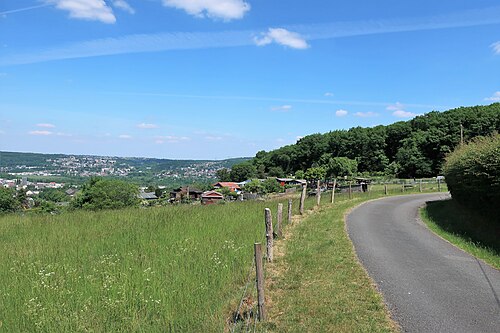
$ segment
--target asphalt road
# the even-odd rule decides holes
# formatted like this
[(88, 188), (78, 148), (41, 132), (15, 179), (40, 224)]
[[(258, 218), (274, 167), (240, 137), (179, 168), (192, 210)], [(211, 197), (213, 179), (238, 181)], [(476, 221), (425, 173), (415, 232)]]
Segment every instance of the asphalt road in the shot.
[(474, 257), (467, 254), (432, 233), (418, 218), (418, 208), (428, 201), (444, 199), (448, 195), (440, 194), (425, 194), (385, 198), (363, 204), (351, 212), (347, 218), (347, 228), (359, 259), (381, 292), (394, 320), (399, 323), (403, 332), (495, 332), (500, 333), (500, 272)]

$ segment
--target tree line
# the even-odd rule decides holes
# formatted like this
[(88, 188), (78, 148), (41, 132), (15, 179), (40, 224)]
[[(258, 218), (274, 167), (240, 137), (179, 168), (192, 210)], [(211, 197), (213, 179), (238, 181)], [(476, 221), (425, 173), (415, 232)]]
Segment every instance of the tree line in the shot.
[(386, 126), (382, 125), (368, 128), (356, 127), (346, 130), (336, 130), (323, 134), (314, 134), (303, 137), (295, 144), (288, 145), (272, 151), (259, 151), (252, 160), (234, 165), (231, 170), (223, 169), (216, 173), (220, 181), (241, 181), (253, 178), (264, 178), (268, 176), (282, 177), (294, 175), (300, 178), (305, 176), (314, 177), (335, 177), (360, 173), (369, 173), (373, 175), (387, 175), (404, 178), (431, 177), (441, 172), (445, 157), (455, 149), (462, 140), (466, 142), (478, 136), (487, 136), (500, 131), (500, 102), (485, 106), (462, 107), (442, 112), (433, 111), (406, 121), (401, 121)]

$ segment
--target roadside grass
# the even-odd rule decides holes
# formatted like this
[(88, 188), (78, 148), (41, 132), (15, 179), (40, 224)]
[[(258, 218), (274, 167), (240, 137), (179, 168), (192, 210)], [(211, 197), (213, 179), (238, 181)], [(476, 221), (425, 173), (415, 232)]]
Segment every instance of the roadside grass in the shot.
[(352, 244), (345, 231), (344, 216), (350, 209), (365, 201), (381, 197), (383, 193), (371, 192), (367, 194), (355, 194), (353, 200), (348, 200), (347, 195), (342, 194), (336, 197), (336, 203), (323, 206), (310, 215), (286, 230), (285, 239), (277, 242), (277, 250), (280, 254), (272, 265), (267, 265), (268, 275), (267, 296), (270, 300), (269, 321), (259, 326), (262, 331), (275, 332), (397, 332), (397, 327), (391, 320), (381, 297), (357, 259)]
[[(0, 218), (0, 330), (8, 332), (220, 332), (224, 330), (227, 318), (227, 305), (238, 296), (252, 263), (254, 242), (264, 240), (264, 207), (272, 206), (274, 214), (277, 202), (283, 202), (286, 208), (286, 199), (264, 202), (238, 202), (222, 205), (200, 206), (178, 206), (98, 212), (76, 211), (59, 215), (7, 215)], [(295, 197), (294, 212), (298, 210), (298, 201)]]
[(488, 214), (481, 214), (460, 205), (454, 199), (444, 201), (430, 202), (420, 211), (422, 219), (431, 230), (453, 244), (467, 252), (485, 261), (497, 269), (500, 269), (500, 225), (498, 222), (498, 216), (488, 216)]

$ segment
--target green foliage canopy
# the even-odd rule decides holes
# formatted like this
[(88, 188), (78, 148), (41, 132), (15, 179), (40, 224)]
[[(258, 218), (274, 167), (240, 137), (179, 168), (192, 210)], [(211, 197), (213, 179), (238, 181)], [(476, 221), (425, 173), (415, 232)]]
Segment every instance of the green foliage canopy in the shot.
[(488, 137), (480, 137), (473, 141), (458, 148), (446, 158), (444, 169), (447, 184), (453, 198), (463, 205), (479, 209), (500, 213), (500, 135), (498, 134)]
[(92, 210), (109, 209), (117, 209), (134, 206), (138, 205), (139, 201), (138, 194), (138, 187), (123, 181), (111, 179), (106, 179), (97, 177), (93, 177), (84, 185), (80, 194), (72, 201), (71, 206), (74, 208), (79, 208)]
[(20, 206), (19, 201), (15, 198), (15, 194), (13, 190), (2, 187), (0, 187), (0, 213), (7, 213), (16, 211)]

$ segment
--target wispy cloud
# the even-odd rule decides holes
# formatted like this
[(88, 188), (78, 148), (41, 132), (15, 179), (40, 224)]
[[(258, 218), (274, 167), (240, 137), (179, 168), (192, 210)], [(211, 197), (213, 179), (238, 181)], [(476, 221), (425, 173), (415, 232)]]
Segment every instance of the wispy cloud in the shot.
[(269, 28), (267, 32), (260, 35), (260, 37), (254, 37), (254, 41), (256, 45), (260, 46), (264, 46), (273, 43), (273, 42), (281, 45), (290, 47), (296, 49), (307, 49), (309, 46), (307, 42), (300, 34), (281, 28)]
[(341, 109), (340, 109), (336, 111), (335, 114), (338, 117), (343, 117), (347, 115), (348, 113), (348, 111)]
[[(253, 101), (262, 101), (288, 103), (314, 104), (337, 105), (367, 106), (380, 107), (386, 107), (392, 104), (392, 102), (385, 102), (350, 100), (317, 99), (305, 99), (280, 97), (258, 96), (239, 96), (235, 95), (231, 96), (223, 95), (203, 95), (181, 94), (176, 94), (156, 92), (104, 92), (102, 93), (112, 95), (158, 97), (173, 98), (195, 99), (218, 100), (230, 100)], [(405, 106), (414, 108), (431, 109), (449, 109), (451, 106), (447, 106), (427, 104), (405, 103)]]
[(53, 128), (57, 127), (53, 124), (49, 123), (40, 123), (35, 125), (38, 127), (45, 128)]
[(100, 22), (111, 24), (116, 22), (116, 18), (111, 8), (106, 3), (104, 0), (46, 0), (45, 2), (48, 4), (53, 4), (56, 8), (61, 10), (68, 11), (71, 18), (89, 20), (102, 21)]
[(496, 54), (500, 54), (500, 41), (496, 42), (492, 44), (491, 45), (492, 48)]
[(28, 132), (30, 135), (43, 136), (48, 136), (53, 134), (53, 132), (46, 130), (36, 130)]
[(215, 19), (220, 19), (228, 21), (235, 19), (241, 19), (251, 7), (248, 3), (242, 0), (167, 0), (163, 0), (163, 5), (167, 7), (171, 7), (183, 10), (187, 13), (194, 16), (202, 18), (203, 17), (207, 17)]
[(135, 10), (124, 0), (113, 0), (112, 5), (116, 8), (120, 9), (127, 12), (131, 14), (135, 14)]
[(127, 139), (125, 140), (132, 139), (132, 136), (127, 134), (122, 134), (117, 137), (121, 139)]
[(141, 124), (137, 124), (137, 127), (141, 129), (151, 129), (158, 128), (158, 125), (149, 123), (139, 123)]
[[(43, 50), (31, 50), (23, 54), (5, 54), (0, 57), (0, 66), (16, 65), (58, 60), (134, 53), (168, 51), (172, 50), (197, 49), (227, 47), (237, 47), (255, 45), (255, 36), (263, 36), (262, 31), (248, 30), (240, 31), (198, 32), (188, 32), (128, 35), (116, 38), (109, 38), (92, 40), (54, 47)], [(376, 21), (360, 21), (287, 26), (283, 26), (282, 29), (300, 34), (306, 41), (366, 35), (411, 31), (428, 30), (495, 24), (500, 23), (500, 5), (481, 9), (464, 11), (443, 15), (420, 17), (405, 19), (380, 20)], [(111, 13), (106, 20), (111, 23)], [(71, 0), (76, 3), (84, 0)], [(91, 0), (92, 3), (98, 0)], [(264, 34), (269, 33), (269, 29)]]
[(0, 16), (16, 13), (21, 12), (28, 11), (45, 7), (52, 5), (48, 3), (47, 3), (39, 5), (26, 7), (14, 9), (1, 12), (0, 11)]
[(334, 95), (334, 94), (330, 92), (328, 92), (324, 93), (324, 96), (327, 97), (333, 97)]
[(280, 106), (276, 106), (271, 108), (272, 111), (287, 112), (291, 110), (292, 108), (292, 106), (290, 105), (282, 105)]
[(204, 138), (209, 141), (219, 141), (223, 140), (223, 137), (221, 136), (217, 136), (207, 135), (209, 136), (205, 136)]
[(354, 112), (354, 116), (365, 118), (372, 117), (374, 117), (378, 116), (378, 113), (370, 112), (356, 112), (355, 114)]
[(155, 138), (155, 142), (156, 144), (173, 143), (177, 143), (191, 140), (191, 138), (184, 136), (166, 135), (168, 136), (158, 136)]
[(485, 98), (485, 101), (500, 102), (500, 91), (498, 91), (494, 93), (491, 97)]
[(407, 111), (404, 110), (405, 106), (399, 102), (395, 103), (386, 107), (386, 110), (391, 111), (392, 111), (392, 115), (399, 118), (409, 118), (417, 116), (417, 114)]

